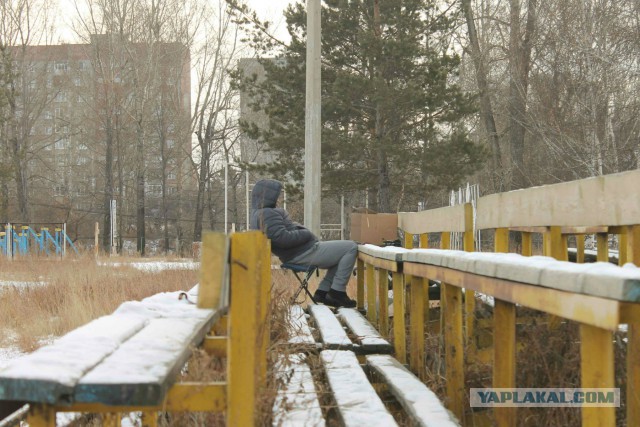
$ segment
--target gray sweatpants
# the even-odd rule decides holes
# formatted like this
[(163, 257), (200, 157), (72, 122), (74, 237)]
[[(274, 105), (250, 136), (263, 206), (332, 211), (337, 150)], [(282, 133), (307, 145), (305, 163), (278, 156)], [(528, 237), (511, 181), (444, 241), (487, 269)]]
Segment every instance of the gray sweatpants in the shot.
[(331, 289), (338, 291), (345, 292), (346, 287), (353, 270), (357, 256), (358, 246), (356, 242), (349, 240), (334, 240), (328, 241), (318, 242), (309, 250), (288, 261), (290, 263), (300, 265), (314, 265), (322, 269), (327, 269), (327, 272), (317, 289), (327, 291)]

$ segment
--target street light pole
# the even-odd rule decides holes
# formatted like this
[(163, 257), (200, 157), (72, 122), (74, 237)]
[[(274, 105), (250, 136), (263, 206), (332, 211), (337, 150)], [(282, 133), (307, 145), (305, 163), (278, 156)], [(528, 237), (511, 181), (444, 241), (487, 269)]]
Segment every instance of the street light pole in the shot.
[(305, 164), (304, 197), (304, 224), (316, 235), (320, 236), (321, 212), (321, 100), (321, 24), (320, 18), (321, 12), (321, 0), (307, 0), (307, 43), (306, 66), (306, 97), (305, 120)]

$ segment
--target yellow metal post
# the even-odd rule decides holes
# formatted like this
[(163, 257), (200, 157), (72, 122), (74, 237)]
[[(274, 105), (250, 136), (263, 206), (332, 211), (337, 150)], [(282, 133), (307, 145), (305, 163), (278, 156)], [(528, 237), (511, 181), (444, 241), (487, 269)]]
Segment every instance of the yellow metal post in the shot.
[[(493, 388), (515, 388), (516, 361), (516, 311), (515, 304), (496, 299), (494, 310), (494, 344)], [(499, 408), (494, 408), (494, 412), (497, 426), (516, 426), (516, 407), (501, 407)]]
[[(614, 362), (613, 335), (610, 331), (581, 323), (580, 328), (581, 354), (581, 388), (615, 388), (614, 373)], [(615, 407), (582, 407), (582, 427), (590, 427), (615, 426)]]
[(358, 258), (357, 263), (357, 294), (356, 298), (357, 302), (357, 308), (360, 310), (364, 309), (365, 305), (365, 279), (364, 268), (365, 270), (364, 261)]
[(388, 337), (388, 326), (388, 271), (382, 268), (378, 268), (378, 293), (379, 315), (379, 331), (383, 337)]
[(54, 408), (48, 405), (40, 404), (31, 404), (29, 410), (27, 417), (27, 422), (30, 427), (55, 427), (56, 423), (56, 414)]
[[(440, 309), (440, 322), (441, 334), (444, 335), (444, 314), (446, 309), (445, 304), (446, 306), (446, 298), (444, 297), (445, 287), (441, 284)], [(451, 245), (451, 239), (450, 241), (451, 236), (450, 232), (441, 232), (440, 235), (440, 249), (447, 250), (445, 249), (450, 249)]]
[(142, 427), (157, 427), (158, 425), (158, 413), (154, 411), (150, 411), (148, 412), (142, 412)]
[(260, 264), (264, 258), (263, 251), (267, 250), (266, 237), (259, 231), (233, 234), (231, 238), (231, 288), (232, 292), (229, 319), (229, 342), (227, 367), (228, 371), (228, 393), (227, 426), (240, 427), (254, 425), (255, 421), (257, 393), (259, 384), (258, 379), (260, 369), (258, 352), (261, 346), (258, 333), (261, 310), (260, 300), (262, 268)]
[(582, 234), (578, 235), (576, 235), (576, 262), (579, 263), (584, 263), (585, 255), (585, 236)]
[(218, 308), (220, 303), (222, 285), (225, 278), (225, 271), (227, 263), (228, 249), (228, 240), (225, 234), (221, 233), (207, 232), (203, 234), (202, 243), (202, 247), (201, 272), (200, 283), (198, 291), (198, 308)]
[(494, 245), (494, 251), (498, 253), (509, 253), (509, 228), (499, 228), (495, 230)]
[(429, 247), (429, 234), (427, 233), (422, 233), (424, 234), (420, 234), (420, 248), (425, 248), (425, 249)]
[(121, 419), (120, 414), (116, 413), (107, 413), (102, 415), (103, 427), (119, 427), (121, 424)]
[(624, 232), (618, 236), (619, 240), (618, 245), (619, 250), (618, 261), (618, 265), (621, 266), (628, 262), (627, 259), (627, 252), (628, 246), (627, 242), (628, 238), (626, 231)]
[[(550, 226), (543, 236), (543, 246), (544, 255), (552, 257), (558, 260), (565, 260), (567, 249), (566, 245), (563, 246), (563, 241), (561, 231), (561, 227), (557, 226)], [(550, 315), (548, 316), (549, 322), (549, 329), (556, 329), (560, 324), (561, 320), (558, 316)]]
[(424, 349), (425, 340), (424, 331), (424, 306), (423, 302), (424, 296), (424, 286), (423, 282), (425, 279), (418, 277), (412, 277), (411, 286), (410, 317), (410, 367), (416, 374), (419, 378), (424, 379), (425, 368), (424, 357), (425, 356)]
[(367, 264), (366, 269), (367, 307), (367, 318), (373, 325), (377, 325), (376, 297), (375, 272), (373, 265)]
[(444, 308), (444, 336), (446, 380), (447, 395), (449, 403), (449, 408), (459, 420), (464, 420), (464, 400), (465, 396), (464, 375), (463, 344), (462, 315), (462, 293), (460, 288), (442, 282), (445, 303)]
[(529, 232), (523, 232), (521, 233), (522, 239), (522, 248), (521, 252), (523, 256), (532, 256), (533, 252), (532, 243), (532, 234)]
[(597, 262), (609, 262), (608, 247), (608, 233), (596, 233), (597, 255)]
[(406, 340), (405, 321), (404, 284), (402, 274), (397, 272), (392, 272), (393, 292), (393, 303), (394, 313), (393, 320), (395, 356), (402, 364), (406, 363)]

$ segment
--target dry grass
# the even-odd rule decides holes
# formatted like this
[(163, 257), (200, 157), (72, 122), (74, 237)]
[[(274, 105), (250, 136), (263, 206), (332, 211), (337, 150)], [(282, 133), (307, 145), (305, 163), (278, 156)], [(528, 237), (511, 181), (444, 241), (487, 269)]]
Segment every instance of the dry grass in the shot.
[(41, 281), (46, 282), (46, 286), (33, 286), (21, 289), (9, 288), (0, 291), (0, 346), (16, 345), (23, 351), (31, 351), (40, 346), (42, 342), (54, 337), (60, 336), (100, 316), (112, 313), (122, 302), (140, 299), (161, 292), (189, 289), (197, 282), (197, 271), (187, 270), (167, 270), (156, 273), (143, 272), (126, 266), (99, 266), (92, 257), (70, 257), (64, 260), (41, 258), (23, 258), (12, 261), (0, 258), (0, 280), (11, 280), (36, 282)]

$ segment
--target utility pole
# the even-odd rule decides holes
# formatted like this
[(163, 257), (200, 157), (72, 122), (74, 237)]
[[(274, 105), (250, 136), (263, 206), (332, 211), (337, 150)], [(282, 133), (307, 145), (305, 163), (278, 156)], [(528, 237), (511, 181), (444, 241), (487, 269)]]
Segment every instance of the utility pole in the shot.
[(307, 0), (307, 38), (306, 69), (306, 97), (305, 120), (305, 164), (304, 197), (304, 225), (316, 235), (320, 236), (321, 212), (321, 60), (321, 0)]

